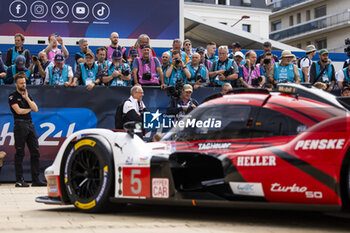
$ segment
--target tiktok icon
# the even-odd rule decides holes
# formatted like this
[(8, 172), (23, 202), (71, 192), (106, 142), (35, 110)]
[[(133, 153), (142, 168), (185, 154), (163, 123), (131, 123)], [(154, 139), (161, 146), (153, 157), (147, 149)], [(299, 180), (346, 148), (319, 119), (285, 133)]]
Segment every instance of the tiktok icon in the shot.
[(95, 4), (92, 9), (93, 16), (98, 20), (100, 21), (104, 20), (108, 18), (110, 14), (110, 9), (108, 5), (106, 3), (102, 2), (99, 2)]

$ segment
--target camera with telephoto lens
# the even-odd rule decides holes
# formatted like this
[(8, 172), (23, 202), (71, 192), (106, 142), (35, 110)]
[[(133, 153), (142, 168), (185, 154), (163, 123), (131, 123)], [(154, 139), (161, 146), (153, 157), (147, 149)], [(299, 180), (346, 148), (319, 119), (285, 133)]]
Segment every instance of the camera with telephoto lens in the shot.
[(169, 97), (174, 98), (180, 98), (182, 92), (183, 86), (184, 84), (182, 79), (178, 79), (176, 82), (175, 86), (170, 86), (166, 88), (167, 94)]
[(176, 58), (175, 60), (175, 64), (176, 66), (180, 64), (181, 63), (181, 59), (180, 58)]
[(254, 79), (252, 79), (252, 85), (255, 86), (259, 86), (262, 81), (262, 77), (260, 76)]
[(121, 71), (123, 76), (128, 76), (130, 73), (131, 72), (127, 69), (122, 69), (122, 71)]
[(33, 56), (33, 58), (32, 58), (34, 62), (38, 61), (39, 60), (37, 56)]
[(234, 68), (232, 65), (229, 69), (224, 72), (224, 76), (226, 77), (230, 75), (230, 73), (232, 73), (234, 69)]
[(242, 79), (243, 78), (237, 78), (239, 79), (232, 80), (231, 83), (232, 87), (235, 88), (239, 88), (244, 87), (244, 85)]
[(266, 66), (267, 65), (271, 63), (271, 59), (267, 59), (265, 58), (263, 62)]
[(150, 81), (152, 76), (150, 72), (147, 72), (142, 75), (142, 79), (146, 81)]
[(206, 81), (205, 78), (200, 75), (196, 76), (196, 81), (199, 81), (203, 83)]

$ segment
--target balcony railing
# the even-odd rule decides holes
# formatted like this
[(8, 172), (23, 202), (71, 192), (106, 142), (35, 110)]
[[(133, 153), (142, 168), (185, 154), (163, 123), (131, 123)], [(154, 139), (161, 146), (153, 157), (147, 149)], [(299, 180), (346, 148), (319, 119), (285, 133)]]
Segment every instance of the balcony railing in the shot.
[(272, 11), (273, 12), (280, 10), (284, 8), (286, 8), (299, 3), (305, 2), (305, 0), (276, 0), (272, 2), (269, 6), (269, 7)]
[(318, 18), (314, 20), (285, 29), (277, 30), (279, 31), (274, 31), (270, 33), (269, 38), (273, 40), (280, 40), (282, 39), (291, 37), (308, 32), (311, 32), (317, 30), (331, 27), (345, 22), (349, 22), (350, 20), (350, 12), (348, 9), (347, 11), (338, 13), (331, 15)]

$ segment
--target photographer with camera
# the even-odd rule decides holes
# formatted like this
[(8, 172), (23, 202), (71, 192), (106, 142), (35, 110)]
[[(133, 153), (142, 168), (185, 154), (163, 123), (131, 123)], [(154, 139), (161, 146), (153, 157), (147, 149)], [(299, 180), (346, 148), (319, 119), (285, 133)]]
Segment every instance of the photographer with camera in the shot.
[(264, 53), (258, 56), (256, 64), (257, 63), (258, 65), (259, 63), (261, 67), (262, 65), (263, 59), (266, 53), (267, 54), (271, 54), (271, 64), (273, 65), (274, 63), (278, 63), (279, 61), (278, 57), (276, 55), (272, 55), (271, 50), (272, 52), (272, 46), (271, 42), (267, 41), (263, 43), (263, 49)]
[(166, 114), (169, 115), (175, 115), (177, 119), (181, 119), (183, 116), (189, 113), (199, 105), (197, 101), (191, 97), (193, 90), (192, 86), (186, 83), (183, 87), (182, 92), (180, 98), (171, 98), (171, 100), (167, 108)]
[(313, 62), (310, 69), (310, 83), (314, 84), (314, 83), (318, 82), (322, 82), (326, 84), (327, 84), (327, 91), (330, 92), (332, 91), (335, 85), (336, 80), (335, 75), (335, 70), (333, 64), (331, 64), (331, 62), (328, 57), (328, 50), (324, 49), (323, 49), (319, 52), (319, 56), (320, 60), (316, 62)]
[(61, 54), (56, 54), (56, 55), (54, 59), (54, 66), (49, 66), (46, 70), (46, 75), (44, 83), (44, 85), (55, 85), (68, 87), (72, 83), (73, 75), (72, 67), (68, 65), (65, 64), (65, 60), (63, 55)]
[(163, 71), (162, 71), (160, 63), (157, 57), (154, 57), (150, 56), (151, 47), (147, 44), (143, 44), (141, 52), (142, 52), (142, 57), (139, 57), (135, 58), (133, 65), (133, 76), (134, 84), (137, 85), (158, 86), (161, 85), (161, 88), (164, 89), (166, 88), (164, 81)]
[(54, 65), (51, 61), (48, 61), (47, 56), (48, 55), (44, 52), (42, 51), (38, 53), (38, 56), (33, 55), (32, 58), (33, 63), (30, 65), (28, 69), (32, 71), (31, 77), (32, 85), (42, 85), (44, 84), (45, 76), (46, 78), (47, 67), (51, 66), (55, 66)]
[(203, 64), (207, 69), (209, 71), (211, 65), (211, 61), (210, 60), (206, 58), (205, 51), (206, 50), (202, 47), (198, 47), (196, 50), (196, 51), (200, 56), (200, 64)]
[(340, 70), (336, 73), (337, 83), (338, 86), (341, 91), (345, 86), (349, 86), (350, 82), (350, 62), (347, 67)]
[(169, 67), (166, 72), (166, 77), (168, 80), (167, 86), (175, 86), (178, 80), (182, 80), (182, 81), (185, 85), (187, 81), (187, 79), (191, 77), (191, 75), (188, 68), (184, 63), (181, 58), (181, 54), (180, 51), (176, 50), (172, 52), (172, 63)]
[(262, 64), (261, 66), (260, 64), (260, 73), (267, 78), (268, 77), (267, 74), (270, 74), (268, 73), (272, 72), (273, 65), (272, 60), (273, 60), (272, 58), (272, 54), (270, 53), (265, 53), (263, 57)]
[(188, 83), (193, 86), (194, 90), (196, 90), (200, 87), (203, 87), (208, 86), (209, 82), (209, 73), (206, 67), (202, 64), (200, 64), (200, 55), (197, 53), (193, 53), (192, 56), (192, 61), (187, 64), (188, 69), (191, 74), (191, 77), (188, 79), (187, 80)]
[(286, 50), (284, 50), (280, 58), (281, 59), (280, 63), (274, 63), (273, 69), (270, 70), (272, 71), (266, 75), (268, 75), (268, 79), (271, 84), (275, 85), (278, 83), (287, 83), (285, 82), (294, 83), (300, 83), (300, 77), (299, 72), (296, 65), (295, 65), (291, 62), (294, 56), (290, 51)]
[(104, 73), (103, 75), (102, 82), (109, 86), (129, 86), (129, 85), (131, 78), (131, 72), (128, 64), (127, 63), (123, 63), (122, 52), (118, 50), (115, 50), (112, 55), (111, 57), (112, 59), (112, 63), (108, 65), (107, 69), (104, 69)]
[[(173, 57), (173, 53), (174, 51), (178, 51), (180, 52), (181, 58), (184, 64), (187, 64), (189, 61), (190, 60), (188, 56), (184, 50), (183, 52), (181, 48), (182, 46), (182, 41), (179, 39), (175, 39), (173, 40), (172, 49), (168, 51), (170, 54), (171, 58)], [(169, 61), (172, 62), (172, 60)]]
[(262, 88), (264, 84), (266, 79), (260, 72), (260, 65), (256, 65), (256, 61), (257, 57), (256, 53), (252, 50), (251, 50), (246, 53), (245, 57), (247, 58), (245, 64), (241, 67), (243, 75), (243, 77), (240, 76), (239, 78), (241, 81), (244, 87), (249, 88), (253, 88), (253, 87), (257, 88)]
[(85, 62), (83, 63), (78, 64), (77, 69), (74, 75), (73, 82), (69, 85), (73, 87), (74, 87), (78, 85), (78, 83), (87, 87), (87, 90), (91, 91), (96, 85), (100, 85), (102, 80), (103, 71), (101, 67), (95, 63), (95, 56), (93, 52), (87, 51), (86, 55), (85, 56)]
[(211, 85), (216, 86), (222, 86), (222, 84), (229, 82), (229, 83), (233, 80), (239, 79), (238, 78), (238, 72), (239, 72), (237, 64), (235, 63), (233, 59), (229, 59), (228, 56), (228, 47), (226, 46), (220, 46), (218, 50), (219, 55), (219, 59), (213, 62), (210, 69), (209, 74)]

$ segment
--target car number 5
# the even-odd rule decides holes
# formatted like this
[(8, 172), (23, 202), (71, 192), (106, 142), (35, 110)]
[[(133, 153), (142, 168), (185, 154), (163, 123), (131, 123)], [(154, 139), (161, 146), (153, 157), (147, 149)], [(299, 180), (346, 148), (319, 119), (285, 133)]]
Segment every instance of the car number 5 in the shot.
[(123, 167), (123, 196), (128, 197), (128, 196), (135, 197), (149, 197), (150, 195), (150, 167)]
[[(142, 188), (142, 184), (140, 178), (135, 177), (136, 175), (140, 175), (141, 174), (141, 170), (137, 169), (133, 169), (132, 171), (131, 169), (131, 181), (130, 181), (132, 186), (131, 189), (132, 193), (135, 194), (139, 194), (141, 192)], [(135, 187), (136, 185), (136, 189)]]

